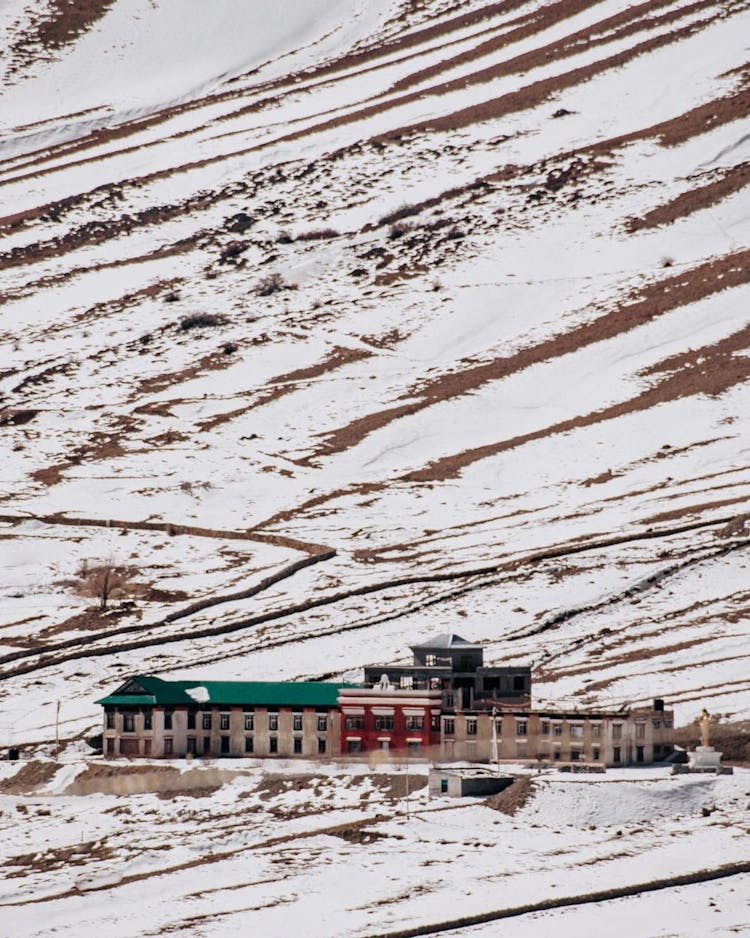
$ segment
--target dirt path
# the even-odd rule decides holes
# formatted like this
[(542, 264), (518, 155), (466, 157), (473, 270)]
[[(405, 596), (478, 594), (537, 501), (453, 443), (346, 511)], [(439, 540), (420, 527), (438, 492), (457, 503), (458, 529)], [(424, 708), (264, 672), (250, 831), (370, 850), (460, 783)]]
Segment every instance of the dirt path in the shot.
[[(254, 628), (275, 621), (341, 602), (345, 600), (409, 586), (431, 583), (447, 583), (480, 579), (514, 570), (546, 560), (562, 558), (592, 550), (672, 536), (685, 532), (731, 523), (735, 516), (725, 516), (705, 521), (699, 521), (657, 530), (651, 529), (630, 534), (590, 540), (584, 543), (560, 545), (520, 557), (465, 570), (397, 577), (314, 597), (275, 610), (232, 622), (191, 629), (185, 632), (156, 635), (105, 645), (97, 644), (111, 638), (114, 633), (79, 636), (48, 646), (43, 650), (24, 649), (0, 659), (0, 664), (15, 661), (24, 661), (0, 674), (0, 680), (53, 667), (75, 659), (118, 654), (147, 647), (162, 646), (183, 641), (214, 637)], [(364, 626), (357, 624), (340, 626), (326, 634), (335, 634)], [(444, 600), (445, 596), (421, 601), (418, 605), (425, 607)], [(121, 632), (143, 631), (144, 626), (127, 626)], [(299, 641), (298, 636), (279, 641), (283, 644)], [(150, 628), (155, 629), (168, 623), (161, 621)], [(477, 588), (472, 585), (463, 589)]]
[(670, 877), (579, 895), (557, 898), (463, 917), (418, 927), (388, 932), (371, 933), (364, 938), (417, 938), (449, 931), (459, 928), (466, 928), (504, 919), (535, 913), (635, 896), (643, 893), (696, 884), (743, 874), (750, 873), (750, 861), (744, 861)]

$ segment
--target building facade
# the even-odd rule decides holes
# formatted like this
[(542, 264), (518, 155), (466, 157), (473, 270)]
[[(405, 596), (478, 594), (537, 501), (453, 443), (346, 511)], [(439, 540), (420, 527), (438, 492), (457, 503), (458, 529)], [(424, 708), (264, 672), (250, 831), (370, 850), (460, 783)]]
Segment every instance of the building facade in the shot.
[(432, 755), (439, 749), (441, 718), (441, 690), (420, 690), (396, 688), (386, 679), (371, 687), (342, 688), (339, 693), (341, 736), (340, 749), (342, 753), (353, 755), (373, 751), (402, 751), (423, 755)]
[(112, 694), (97, 702), (104, 707), (103, 752), (105, 756), (184, 758), (188, 756), (218, 757), (243, 756), (312, 757), (338, 755), (340, 751), (340, 714), (338, 694), (343, 685), (326, 682), (234, 682), (164, 681), (159, 678), (139, 675), (128, 680)]
[(408, 665), (389, 665), (369, 666), (364, 669), (364, 684), (374, 686), (385, 678), (396, 687), (403, 689), (419, 689), (442, 690), (442, 706), (447, 710), (462, 709), (490, 709), (494, 706), (508, 705), (529, 706), (531, 698), (531, 672), (528, 666), (485, 667), (483, 646), (472, 643), (453, 633), (445, 633), (421, 644), (410, 646), (414, 661)]
[(104, 707), (103, 750), (106, 757), (295, 757), (310, 758), (392, 752), (412, 754), (438, 762), (524, 761), (555, 764), (584, 763), (607, 766), (647, 764), (667, 758), (673, 750), (673, 713), (658, 699), (649, 707), (614, 710), (534, 708), (531, 702), (532, 681), (529, 667), (484, 667), (482, 647), (451, 633), (411, 647), (413, 664), (365, 667), (363, 684), (356, 685), (327, 682), (229, 682), (165, 681), (155, 677), (135, 676), (99, 702)]

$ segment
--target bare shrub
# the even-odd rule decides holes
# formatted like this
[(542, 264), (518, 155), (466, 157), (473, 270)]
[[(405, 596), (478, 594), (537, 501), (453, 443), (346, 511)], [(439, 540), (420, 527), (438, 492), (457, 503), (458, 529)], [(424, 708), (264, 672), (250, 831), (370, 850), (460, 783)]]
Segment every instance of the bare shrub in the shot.
[(420, 207), (416, 205), (411, 205), (405, 204), (392, 212), (387, 214), (380, 219), (380, 224), (391, 224), (416, 214), (420, 211)]
[(390, 226), (388, 237), (393, 240), (401, 237), (405, 234), (412, 230), (413, 226), (411, 223), (403, 222), (396, 222)]
[(288, 244), (293, 242), (294, 238), (291, 233), (287, 230), (282, 230), (278, 235), (277, 242), (283, 244)]
[(220, 253), (219, 258), (219, 263), (223, 264), (234, 263), (237, 258), (248, 249), (249, 244), (239, 241), (232, 241), (225, 246)]
[(339, 237), (340, 233), (336, 230), (332, 228), (324, 228), (320, 229), (314, 229), (297, 235), (296, 241), (310, 241), (330, 239)]
[(122, 599), (131, 593), (133, 585), (131, 581), (135, 572), (132, 568), (114, 565), (111, 561), (90, 567), (88, 561), (84, 560), (77, 571), (78, 578), (77, 591), (80, 595), (88, 596), (98, 600), (100, 612), (107, 611), (109, 600)]
[(674, 259), (669, 256), (665, 256), (660, 259), (660, 264), (662, 268), (667, 268), (672, 267), (674, 263)]
[(273, 272), (260, 280), (256, 287), (256, 293), (260, 296), (268, 296), (284, 290), (291, 290), (296, 289), (296, 285), (288, 284), (280, 273)]
[(226, 316), (218, 314), (199, 313), (183, 318), (179, 325), (179, 331), (187, 331), (198, 328), (216, 327), (226, 324), (228, 321)]

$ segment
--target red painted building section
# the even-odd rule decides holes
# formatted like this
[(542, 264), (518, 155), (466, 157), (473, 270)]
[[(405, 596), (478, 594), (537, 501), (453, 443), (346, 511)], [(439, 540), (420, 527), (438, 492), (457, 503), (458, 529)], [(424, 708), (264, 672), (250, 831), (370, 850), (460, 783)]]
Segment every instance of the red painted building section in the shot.
[(342, 688), (339, 697), (341, 712), (341, 753), (355, 754), (377, 751), (402, 751), (418, 753), (440, 744), (441, 690), (410, 690), (397, 688), (386, 682), (371, 687)]

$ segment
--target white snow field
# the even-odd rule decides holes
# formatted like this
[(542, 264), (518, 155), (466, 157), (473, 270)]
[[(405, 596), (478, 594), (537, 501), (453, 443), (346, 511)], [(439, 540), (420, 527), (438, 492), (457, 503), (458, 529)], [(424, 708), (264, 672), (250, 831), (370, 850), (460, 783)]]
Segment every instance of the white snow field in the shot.
[[(391, 766), (379, 785), (366, 767), (245, 763), (178, 767), (189, 783), (164, 793), (165, 765), (134, 767), (140, 789), (67, 790), (82, 772), (117, 778), (85, 742), (100, 726), (95, 700), (132, 672), (211, 679), (358, 678), (364, 665), (407, 658), (409, 644), (446, 630), (486, 644), (488, 661), (533, 664), (536, 701), (612, 707), (664, 698), (685, 726), (705, 707), (726, 722), (750, 718), (750, 202), (749, 0), (500, 0), (255, 0), (80, 0), (0, 0), (0, 748), (18, 744), (26, 762), (0, 770), (3, 881), (0, 935), (285, 935), (299, 929), (325, 938), (447, 928), (457, 935), (724, 935), (747, 934), (747, 769), (719, 779), (668, 777), (662, 768), (574, 781), (544, 774), (512, 818), (481, 804), (441, 804), (413, 794), (407, 821), (403, 767)], [(99, 608), (96, 576), (108, 567), (118, 582), (106, 611)], [(59, 701), (62, 767), (51, 762)]]

